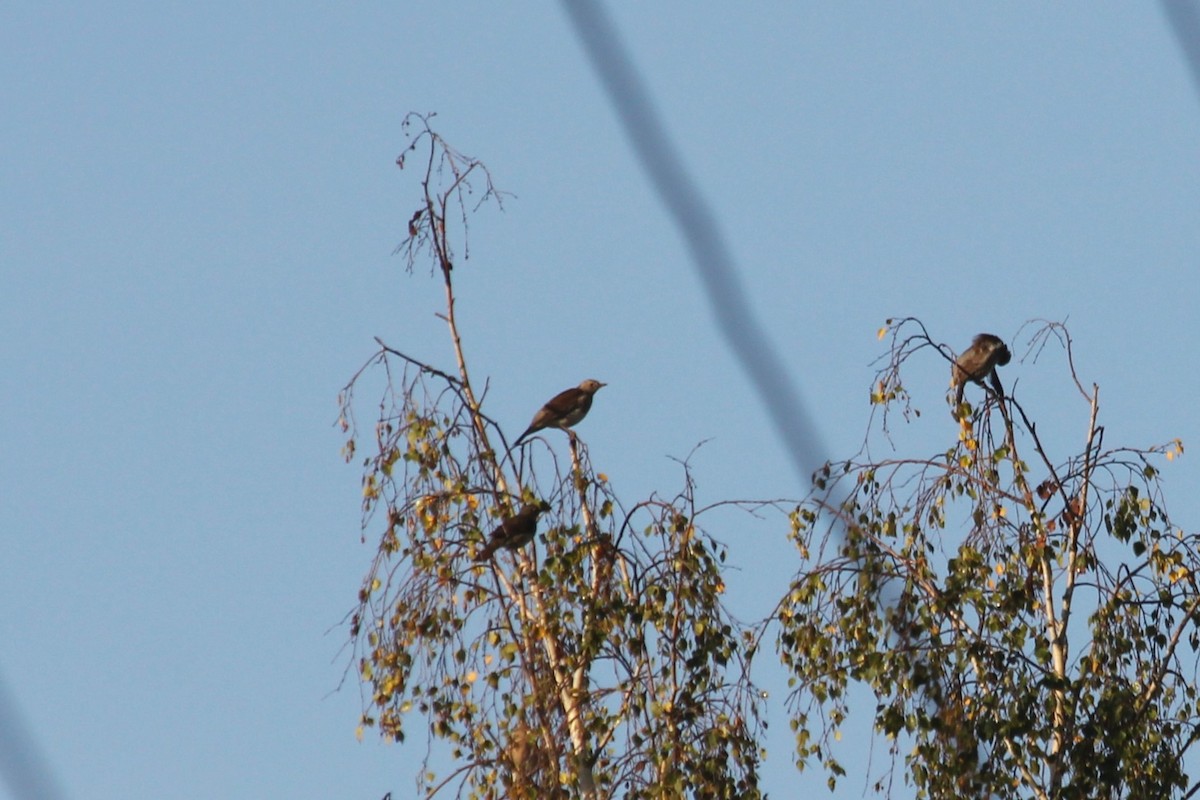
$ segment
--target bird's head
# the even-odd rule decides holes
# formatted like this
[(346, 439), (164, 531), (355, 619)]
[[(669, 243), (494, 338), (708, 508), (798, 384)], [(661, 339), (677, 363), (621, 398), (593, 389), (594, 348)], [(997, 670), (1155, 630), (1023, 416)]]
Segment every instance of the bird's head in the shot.
[(519, 513), (526, 514), (531, 514), (537, 516), (550, 510), (552, 506), (547, 502), (543, 500), (534, 503), (524, 503)]
[(589, 394), (593, 394), (601, 388), (608, 384), (592, 379), (587, 379), (580, 384), (578, 388), (583, 391)]
[(972, 346), (984, 353), (995, 354), (994, 363), (1000, 366), (1007, 365), (1011, 359), (1011, 354), (1004, 341), (994, 334), (986, 333), (980, 333), (973, 338)]

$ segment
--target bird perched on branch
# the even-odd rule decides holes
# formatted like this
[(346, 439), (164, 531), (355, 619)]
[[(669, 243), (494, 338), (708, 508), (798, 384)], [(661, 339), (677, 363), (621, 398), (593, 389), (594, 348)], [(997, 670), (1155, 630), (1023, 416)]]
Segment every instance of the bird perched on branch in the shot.
[(566, 430), (581, 421), (587, 414), (591, 407), (594, 394), (607, 384), (589, 378), (577, 386), (563, 391), (547, 402), (534, 416), (529, 426), (514, 443), (515, 448), (530, 434), (543, 429), (553, 427)]
[(512, 550), (518, 549), (531, 542), (536, 533), (538, 516), (551, 508), (544, 500), (536, 504), (524, 504), (517, 514), (506, 520), (492, 531), (486, 544), (474, 557), (474, 561), (486, 561), (501, 547)]
[(997, 336), (987, 333), (981, 333), (975, 336), (970, 347), (959, 356), (952, 365), (951, 384), (955, 391), (955, 415), (962, 403), (965, 384), (969, 381), (985, 386), (984, 379), (990, 379), (991, 387), (999, 396), (1003, 397), (1003, 389), (996, 372), (996, 367), (1008, 364), (1011, 359), (1011, 354), (1005, 343)]

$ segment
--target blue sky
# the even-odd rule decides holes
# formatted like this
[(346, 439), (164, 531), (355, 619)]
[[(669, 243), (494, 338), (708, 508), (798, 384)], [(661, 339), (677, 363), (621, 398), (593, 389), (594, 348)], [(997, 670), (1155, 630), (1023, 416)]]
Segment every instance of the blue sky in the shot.
[[(359, 473), (339, 459), (336, 393), (373, 349), (373, 335), (433, 362), (451, 365), (434, 282), (391, 255), (417, 199), (417, 173), (396, 169), (406, 111), (438, 112), (437, 127), (457, 147), (484, 160), (513, 200), (473, 220), (471, 256), (457, 271), (461, 327), (473, 369), (490, 379), (489, 414), (519, 432), (546, 397), (589, 376), (608, 382), (581, 431), (595, 463), (628, 498), (679, 487), (678, 458), (710, 439), (693, 458), (701, 499), (795, 497), (802, 492), (759, 403), (717, 333), (683, 246), (646, 182), (560, 9), (552, 4), (104, 4), (11, 2), (0, 9), (0, 409), (0, 671), (70, 797), (407, 797), (422, 747), (354, 741), (360, 694), (352, 681), (339, 692), (344, 632), (333, 628), (350, 607), (372, 551), (359, 542)], [(668, 2), (614, 5), (613, 14), (693, 177), (717, 213), (751, 297), (835, 456), (856, 452), (866, 425), (877, 330), (888, 317), (918, 315), (937, 338), (961, 348), (981, 329), (1002, 335), (1024, 356), (1020, 326), (1032, 317), (1069, 321), (1082, 380), (1099, 383), (1107, 444), (1195, 443), (1200, 380), (1191, 369), (1200, 245), (1200, 106), (1176, 43), (1157, 5), (1116, 3), (761, 3), (726, 9)], [(766, 609), (797, 566), (781, 527), (733, 521), (712, 533), (732, 546), (731, 601), (746, 618)], [(1062, 458), (1081, 447), (1087, 408), (1065, 386), (1060, 355), (1007, 369)], [(783, 686), (766, 670), (772, 729), (766, 787), (780, 798), (824, 786), (820, 774), (791, 769)], [(921, 454), (946, 448), (957, 434), (943, 406), (944, 362), (909, 373), (923, 416), (912, 437)], [(1191, 454), (1166, 469), (1169, 508), (1187, 530), (1200, 524)], [(838, 796), (859, 796), (863, 783), (852, 772)]]

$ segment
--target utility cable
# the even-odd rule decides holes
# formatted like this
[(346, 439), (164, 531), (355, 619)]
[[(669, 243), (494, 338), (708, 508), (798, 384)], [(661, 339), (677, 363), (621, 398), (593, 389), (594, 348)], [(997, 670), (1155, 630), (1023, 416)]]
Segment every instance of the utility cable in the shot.
[(598, 0), (562, 0), (562, 5), (611, 102), (642, 167), (686, 242), (719, 330), (767, 410), (806, 491), (813, 472), (826, 463), (825, 449), (800, 394), (789, 377), (788, 370), (750, 305), (716, 217), (691, 178), (666, 133), (663, 124), (604, 7)]

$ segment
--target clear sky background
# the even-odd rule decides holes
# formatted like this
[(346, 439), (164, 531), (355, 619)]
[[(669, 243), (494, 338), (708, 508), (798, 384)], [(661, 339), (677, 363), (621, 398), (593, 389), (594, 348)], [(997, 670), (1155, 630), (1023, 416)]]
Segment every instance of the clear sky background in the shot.
[[(678, 458), (709, 439), (693, 458), (700, 499), (799, 497), (804, 490), (738, 365), (718, 335), (684, 247), (641, 173), (562, 11), (552, 3), (186, 4), (17, 2), (0, 9), (0, 673), (69, 798), (398, 798), (410, 796), (423, 737), (401, 747), (353, 737), (361, 702), (353, 677), (340, 692), (346, 631), (335, 627), (351, 607), (373, 546), (359, 543), (359, 471), (340, 460), (336, 393), (374, 349), (373, 335), (434, 363), (451, 366), (436, 283), (391, 255), (418, 200), (417, 171), (396, 169), (406, 111), (437, 112), (436, 126), (458, 148), (485, 161), (512, 200), (473, 219), (471, 258), (456, 269), (460, 317), (471, 367), (491, 381), (486, 410), (515, 436), (548, 396), (589, 376), (608, 382), (581, 431), (594, 461), (626, 499), (679, 488)], [(801, 389), (831, 455), (853, 455), (865, 432), (878, 329), (888, 317), (918, 315), (936, 338), (960, 349), (981, 329), (1006, 337), (1020, 359), (1029, 318), (1069, 321), (1082, 381), (1099, 383), (1107, 444), (1199, 443), (1194, 345), (1200, 242), (1200, 103), (1160, 7), (1143, 3), (756, 3), (733, 6), (612, 3), (615, 20), (693, 177), (714, 208), (756, 309)], [(767, 612), (798, 565), (781, 524), (750, 524), (734, 515), (709, 528), (732, 548), (731, 603), (745, 619)], [(1088, 414), (1055, 352), (1005, 371), (1061, 459), (1080, 449)], [(765, 668), (771, 736), (765, 786), (777, 798), (824, 791), (822, 773), (793, 771), (782, 676)], [(905, 439), (919, 456), (946, 449), (957, 433), (944, 404), (946, 364), (932, 358), (907, 374), (923, 418)], [(1190, 453), (1166, 469), (1168, 508), (1187, 531), (1200, 525), (1196, 458)], [(868, 752), (860, 738), (841, 753), (851, 768), (837, 796), (860, 797)]]

